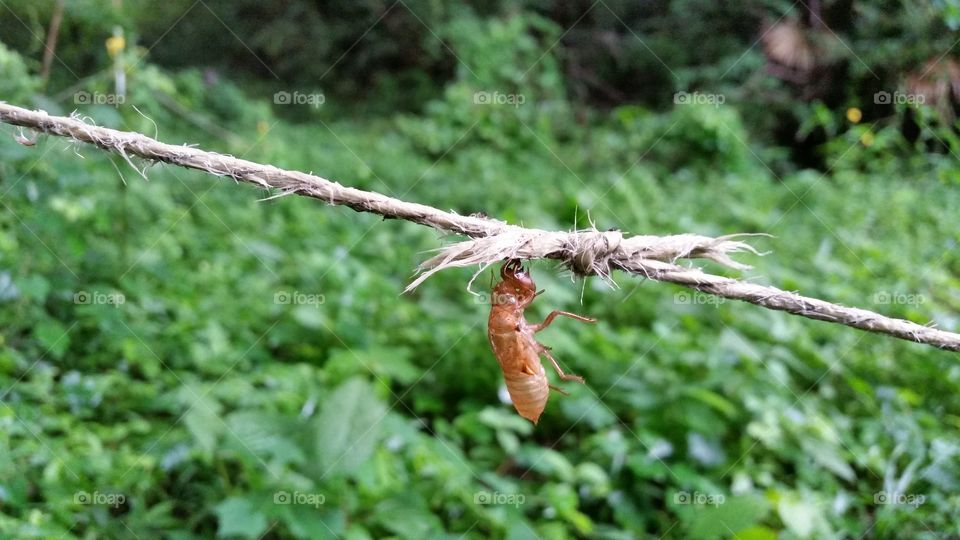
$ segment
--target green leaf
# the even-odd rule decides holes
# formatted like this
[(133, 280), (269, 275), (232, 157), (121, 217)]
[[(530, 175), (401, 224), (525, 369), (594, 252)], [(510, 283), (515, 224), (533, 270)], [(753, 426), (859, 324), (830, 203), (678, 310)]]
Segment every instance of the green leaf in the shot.
[(374, 519), (381, 525), (402, 538), (414, 540), (421, 540), (431, 534), (443, 530), (443, 526), (439, 519), (431, 513), (421, 499), (407, 496), (399, 499), (389, 499), (377, 504), (374, 510)]
[(50, 355), (58, 359), (61, 359), (69, 346), (70, 342), (70, 338), (65, 327), (58, 320), (46, 318), (35, 327), (34, 332), (36, 337), (39, 342)]
[(323, 312), (315, 306), (309, 305), (301, 305), (294, 308), (292, 313), (293, 317), (300, 325), (313, 330), (323, 329), (326, 324), (326, 318)]
[(35, 273), (15, 281), (17, 287), (22, 292), (24, 296), (38, 302), (43, 302), (46, 298), (50, 290), (50, 283), (42, 276)]
[(336, 539), (343, 535), (346, 524), (346, 519), (342, 511), (338, 509), (318, 511), (315, 507), (300, 505), (283, 505), (280, 513), (280, 517), (288, 527), (291, 533), (300, 538), (321, 539)]
[(508, 455), (512, 455), (516, 454), (520, 447), (520, 441), (516, 434), (512, 432), (503, 430), (498, 430), (496, 434), (497, 439), (504, 451)]
[(591, 462), (584, 462), (576, 466), (576, 474), (578, 481), (589, 487), (591, 496), (598, 497), (606, 496), (610, 490), (610, 480), (605, 470), (600, 466)]
[(573, 466), (565, 455), (552, 449), (545, 448), (530, 451), (525, 457), (529, 462), (532, 469), (551, 478), (557, 479), (564, 482), (573, 482), (575, 475), (575, 470)]
[(825, 441), (804, 439), (801, 444), (805, 452), (813, 458), (818, 463), (838, 476), (848, 481), (853, 481), (856, 475), (853, 469), (841, 455), (839, 449)]
[(607, 405), (597, 398), (596, 394), (590, 393), (580, 393), (575, 396), (559, 396), (560, 406), (566, 418), (576, 422), (584, 422), (594, 429), (599, 429), (616, 423), (617, 418)]
[(539, 540), (541, 537), (537, 535), (532, 525), (521, 518), (516, 518), (509, 523), (506, 538), (506, 540)]
[(289, 417), (267, 412), (243, 410), (232, 413), (226, 418), (227, 434), (230, 441), (237, 443), (238, 450), (249, 452), (264, 460), (274, 458), (282, 464), (289, 463), (300, 463), (305, 461), (304, 452), (289, 438), (290, 422)]
[(253, 539), (258, 538), (266, 530), (268, 523), (266, 516), (255, 508), (253, 504), (247, 499), (234, 497), (225, 500), (215, 507), (218, 520), (218, 536), (224, 538), (236, 536)]
[(808, 538), (816, 531), (824, 530), (826, 524), (823, 519), (823, 512), (818, 506), (811, 502), (802, 498), (796, 493), (781, 494), (777, 508), (780, 518), (791, 532), (802, 538)]
[(736, 540), (777, 540), (778, 536), (775, 530), (762, 526), (754, 526), (737, 532), (733, 538)]
[(210, 456), (215, 449), (218, 438), (223, 429), (223, 423), (213, 411), (201, 405), (198, 405), (189, 410), (186, 414), (183, 421), (188, 430), (193, 437), (199, 447)]
[(381, 430), (381, 422), (387, 409), (377, 397), (372, 386), (361, 378), (352, 378), (341, 385), (324, 401), (321, 411), (316, 420), (315, 437), (318, 461), (322, 474), (338, 473), (351, 474), (371, 457)]
[(735, 418), (737, 411), (737, 407), (727, 399), (712, 391), (701, 387), (689, 387), (684, 390), (685, 395), (706, 404), (716, 410), (720, 412), (729, 419)]
[[(758, 524), (769, 511), (769, 506), (764, 498), (753, 496), (741, 496), (728, 498), (721, 500), (715, 498), (716, 504), (690, 504), (677, 508), (684, 510), (683, 514), (689, 519), (689, 537), (696, 539), (707, 540), (730, 537), (740, 531)], [(697, 499), (693, 498), (690, 502), (696, 503)]]
[(518, 415), (511, 409), (509, 411), (503, 408), (498, 408), (487, 406), (477, 415), (480, 422), (488, 426), (497, 430), (503, 430), (516, 432), (520, 434), (527, 435), (533, 431), (533, 426), (529, 421)]
[(382, 379), (388, 382), (393, 381), (403, 384), (411, 384), (418, 380), (423, 374), (422, 370), (410, 362), (410, 350), (402, 348), (390, 348), (375, 347), (355, 350), (337, 350), (331, 354), (326, 365), (325, 369), (335, 381), (345, 380), (355, 375), (373, 373), (378, 379)]

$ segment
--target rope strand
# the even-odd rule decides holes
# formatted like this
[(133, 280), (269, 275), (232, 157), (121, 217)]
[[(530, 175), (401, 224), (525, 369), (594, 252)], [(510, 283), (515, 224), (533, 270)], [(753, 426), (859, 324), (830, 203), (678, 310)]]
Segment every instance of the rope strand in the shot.
[(709, 259), (727, 267), (742, 269), (750, 267), (733, 260), (729, 254), (746, 251), (757, 254), (752, 247), (736, 238), (750, 235), (732, 235), (716, 238), (687, 234), (668, 236), (626, 236), (617, 231), (600, 232), (594, 229), (568, 232), (547, 231), (520, 227), (489, 218), (461, 215), (367, 191), (351, 188), (315, 175), (286, 170), (196, 148), (167, 144), (138, 133), (120, 131), (88, 124), (76, 118), (51, 116), (41, 111), (32, 111), (0, 102), (0, 122), (22, 127), (91, 144), (129, 159), (133, 156), (224, 176), (265, 188), (317, 199), (356, 210), (409, 221), (472, 238), (443, 248), (439, 254), (420, 265), (423, 273), (405, 289), (410, 291), (434, 273), (446, 268), (488, 264), (511, 258), (558, 260), (577, 275), (607, 276), (616, 269), (654, 280), (673, 283), (706, 293), (804, 317), (838, 324), (952, 351), (960, 351), (960, 335), (862, 309), (847, 307), (775, 288), (712, 274), (676, 264), (679, 259)]

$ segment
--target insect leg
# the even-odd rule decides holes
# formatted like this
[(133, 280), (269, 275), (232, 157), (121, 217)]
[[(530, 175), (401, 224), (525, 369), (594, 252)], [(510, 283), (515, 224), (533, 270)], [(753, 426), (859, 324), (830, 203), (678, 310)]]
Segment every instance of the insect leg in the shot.
[(509, 259), (501, 268), (501, 277), (505, 279), (518, 273), (523, 271), (522, 262), (520, 259)]
[(550, 361), (562, 380), (566, 380), (575, 381), (580, 383), (584, 383), (584, 379), (578, 375), (565, 373), (562, 369), (559, 364), (546, 347), (541, 347), (541, 351)]
[(596, 319), (579, 315), (569, 312), (555, 310), (548, 315), (542, 323), (538, 324), (530, 325), (532, 331), (537, 332), (549, 326), (557, 316), (566, 316), (582, 322), (586, 322), (591, 323), (596, 322)]

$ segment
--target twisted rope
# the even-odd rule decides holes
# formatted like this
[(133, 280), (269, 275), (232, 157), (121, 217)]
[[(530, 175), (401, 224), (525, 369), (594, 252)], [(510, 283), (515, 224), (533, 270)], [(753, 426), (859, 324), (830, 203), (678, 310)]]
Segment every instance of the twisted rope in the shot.
[(315, 175), (285, 170), (195, 148), (166, 144), (138, 133), (120, 131), (88, 124), (76, 118), (51, 116), (42, 111), (32, 111), (0, 102), (0, 122), (92, 144), (130, 160), (131, 155), (149, 160), (199, 170), (281, 192), (319, 199), (333, 205), (343, 205), (356, 210), (409, 221), (473, 238), (448, 246), (420, 265), (421, 275), (405, 289), (410, 291), (434, 273), (445, 268), (489, 264), (510, 258), (559, 260), (576, 275), (608, 276), (613, 270), (620, 270), (655, 280), (673, 283), (725, 298), (744, 301), (766, 308), (891, 336), (952, 351), (960, 351), (960, 335), (861, 309), (847, 307), (775, 288), (706, 273), (676, 264), (679, 259), (709, 259), (729, 268), (742, 269), (750, 267), (732, 260), (731, 253), (756, 251), (738, 238), (746, 235), (731, 235), (715, 238), (686, 234), (667, 236), (625, 236), (618, 231), (603, 232), (594, 230), (562, 232), (523, 228), (485, 217), (467, 216), (393, 198), (374, 192), (351, 188)]

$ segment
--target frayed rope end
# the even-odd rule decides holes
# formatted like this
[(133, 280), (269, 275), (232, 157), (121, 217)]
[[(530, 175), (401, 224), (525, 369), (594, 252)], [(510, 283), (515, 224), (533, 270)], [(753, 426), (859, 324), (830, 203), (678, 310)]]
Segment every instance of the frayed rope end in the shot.
[(750, 266), (736, 261), (729, 256), (734, 253), (747, 252), (760, 256), (764, 255), (747, 243), (736, 239), (745, 236), (769, 236), (761, 234), (736, 234), (716, 238), (689, 234), (666, 236), (638, 236), (626, 237), (619, 231), (601, 231), (594, 229), (569, 232), (555, 232), (532, 229), (512, 228), (504, 233), (456, 243), (440, 250), (438, 254), (420, 264), (417, 269), (420, 274), (403, 292), (410, 292), (435, 273), (448, 268), (487, 265), (510, 259), (556, 259), (578, 276), (596, 275), (607, 280), (613, 270), (633, 266), (639, 261), (652, 260), (673, 263), (679, 259), (707, 259), (728, 267), (740, 270), (750, 269)]

